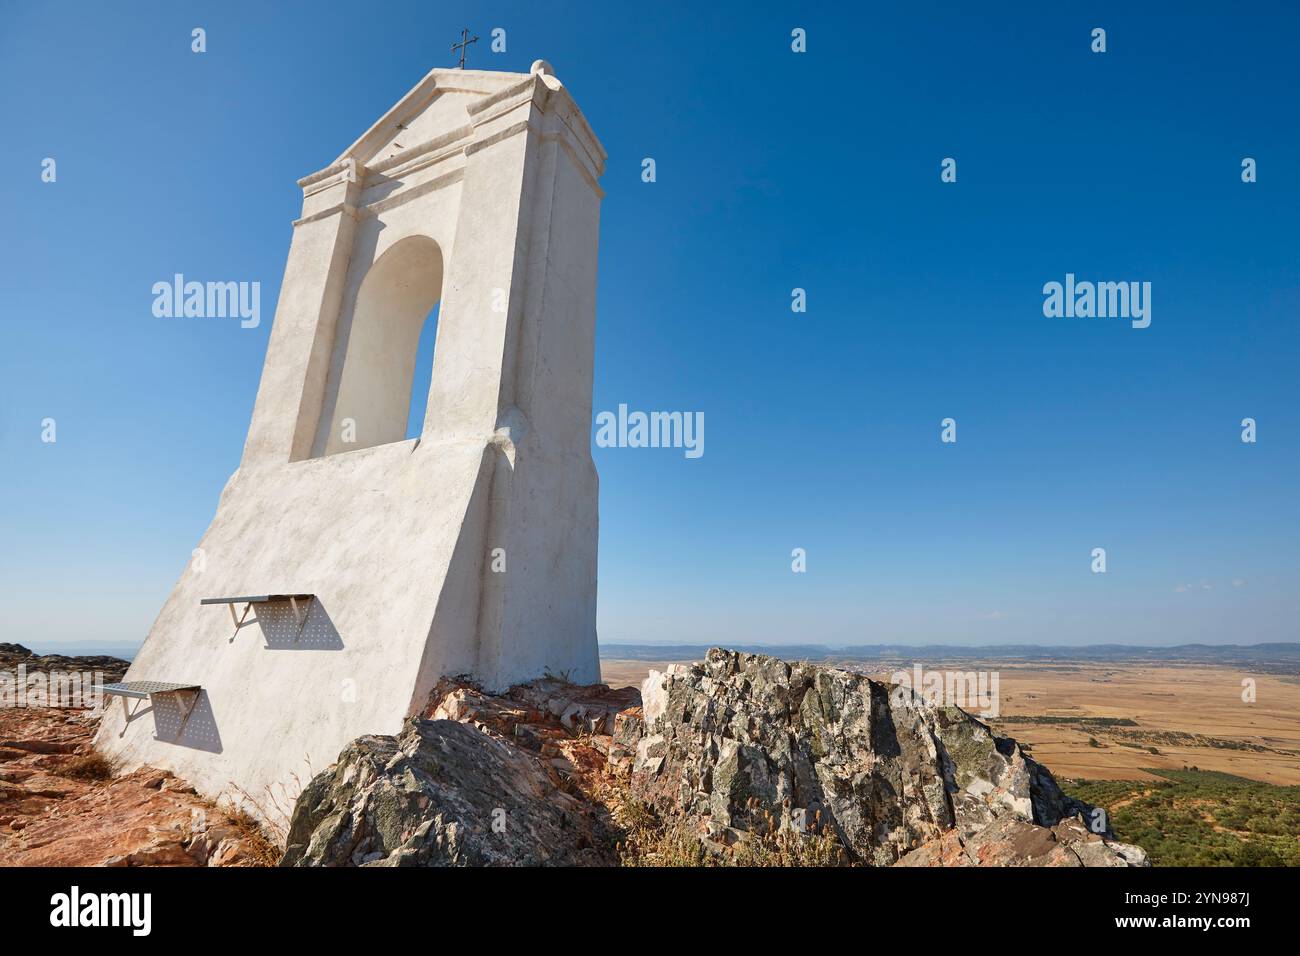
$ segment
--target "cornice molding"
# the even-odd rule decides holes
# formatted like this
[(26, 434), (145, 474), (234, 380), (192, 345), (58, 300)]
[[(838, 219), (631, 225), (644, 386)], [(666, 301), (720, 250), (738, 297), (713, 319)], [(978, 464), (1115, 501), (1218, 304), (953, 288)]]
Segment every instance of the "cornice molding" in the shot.
[[(467, 158), (480, 150), (530, 129), (546, 142), (557, 141), (594, 190), (603, 197), (599, 183), (608, 155), (568, 91), (550, 72), (525, 74), (436, 68), (429, 73), (331, 165), (297, 180), (305, 198), (344, 183), (354, 183), (347, 175), (353, 171), (358, 192), (374, 185), (377, 177), (400, 178), (420, 171), (462, 153)], [(471, 93), (481, 97), (465, 106), (471, 122), (366, 165), (352, 155), (388, 134), (388, 127), (422, 111), (434, 97), (443, 92)], [(489, 132), (484, 128), (523, 107), (532, 107), (531, 113), (507, 126)], [(389, 209), (408, 190), (403, 188), (372, 205)], [(295, 221), (295, 225), (322, 218), (341, 207), (335, 206)], [(433, 182), (443, 185), (459, 177), (445, 173)], [(346, 203), (341, 204), (357, 216), (359, 208)], [(429, 183), (410, 188), (428, 191)], [(492, 84), (500, 87), (494, 91), (484, 89)], [(369, 205), (360, 204), (361, 216)]]
[(311, 223), (337, 215), (347, 215), (356, 221), (362, 219), (362, 212), (355, 206), (345, 201), (312, 214), (293, 221), (291, 225), (295, 228), (302, 225)]

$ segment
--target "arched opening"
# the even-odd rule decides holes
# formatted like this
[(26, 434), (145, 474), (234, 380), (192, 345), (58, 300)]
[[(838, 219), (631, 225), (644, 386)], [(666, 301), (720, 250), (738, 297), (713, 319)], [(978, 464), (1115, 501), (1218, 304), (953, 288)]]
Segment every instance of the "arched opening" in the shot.
[(414, 235), (398, 241), (371, 266), (359, 287), (346, 337), (335, 346), (345, 350), (324, 447), (326, 455), (398, 441), (421, 432), (430, 379), (427, 371), (418, 387), (420, 412), (417, 422), (412, 416), (414, 406), (413, 383), (420, 381), (415, 374), (423, 340), (430, 370), (437, 325), (436, 309), (441, 293), (443, 270), (441, 251), (431, 238)]
[(422, 433), (431, 381), (438, 324), (439, 304), (435, 304), (425, 320), (419, 337), (412, 383), (410, 391), (410, 399), (406, 430), (406, 438), (419, 437)]

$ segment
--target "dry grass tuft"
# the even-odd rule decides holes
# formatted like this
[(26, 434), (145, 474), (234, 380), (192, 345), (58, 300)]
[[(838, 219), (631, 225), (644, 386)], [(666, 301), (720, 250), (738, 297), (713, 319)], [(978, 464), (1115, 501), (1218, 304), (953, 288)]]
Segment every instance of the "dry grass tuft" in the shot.
[(58, 775), (77, 780), (92, 782), (102, 782), (111, 779), (116, 773), (116, 765), (101, 753), (93, 751), (71, 757), (55, 770)]
[(815, 833), (800, 833), (788, 828), (779, 829), (770, 812), (757, 822), (763, 827), (743, 833), (740, 840), (731, 847), (703, 839), (682, 821), (664, 821), (651, 806), (635, 798), (625, 787), (609, 791), (605, 798), (612, 815), (624, 832), (625, 838), (616, 848), (622, 865), (632, 867), (822, 867), (848, 865), (849, 859), (831, 828), (822, 827)]
[(241, 808), (226, 811), (238, 831), (249, 859), (250, 865), (258, 867), (272, 867), (277, 866), (284, 853), (257, 820), (249, 813)]

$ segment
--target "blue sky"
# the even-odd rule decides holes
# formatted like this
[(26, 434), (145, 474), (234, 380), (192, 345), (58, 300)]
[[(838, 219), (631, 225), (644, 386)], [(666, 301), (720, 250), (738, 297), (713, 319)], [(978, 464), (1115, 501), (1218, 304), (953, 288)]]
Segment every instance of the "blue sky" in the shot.
[[(1292, 4), (1099, 4), (909, 4), (841, 12), (828, 4), (435, 4), (395, 0), (376, 13), (312, 3), (3, 3), (0, 72), (6, 248), (0, 273), (0, 595), (5, 607), (0, 637), (38, 647), (141, 641), (207, 524), (242, 450), (304, 175), (324, 167), (433, 66), (453, 65), (448, 46), (465, 24), (484, 38), (469, 54), (472, 68), (524, 71), (537, 56), (550, 60), (608, 150), (601, 235), (595, 408), (703, 411), (707, 452), (691, 461), (676, 449), (594, 449), (601, 485), (599, 629), (602, 642), (1246, 643), (1297, 639), (1300, 350), (1300, 133), (1295, 122), (1300, 14)], [(153, 317), (151, 287), (173, 275), (261, 282), (263, 324)], [(1152, 282), (1152, 326), (1138, 331), (1121, 319), (1044, 318), (1042, 286), (1070, 272), (1082, 279)], [(507, 29), (507, 53), (486, 50), (490, 29)], [(207, 29), (208, 53), (190, 53), (192, 27)], [(941, 444), (939, 421), (956, 418), (958, 443)], [(1107, 548), (1107, 574), (1090, 573), (1092, 548)], [(1240, 420), (1258, 420), (1259, 442), (1242, 444)], [(958, 160), (958, 182), (940, 183), (942, 158)], [(790, 51), (792, 28), (807, 29), (808, 53)], [(1107, 53), (1090, 52), (1090, 31), (1107, 29)], [(807, 289), (807, 313), (791, 313), (792, 288)], [(1258, 160), (1258, 183), (1240, 181), (1245, 156)], [(57, 159), (58, 182), (41, 182), (42, 158)], [(794, 547), (807, 549), (807, 573), (791, 573)], [(642, 158), (656, 159), (657, 183), (641, 182)], [(57, 420), (57, 443), (40, 441), (45, 417)]]

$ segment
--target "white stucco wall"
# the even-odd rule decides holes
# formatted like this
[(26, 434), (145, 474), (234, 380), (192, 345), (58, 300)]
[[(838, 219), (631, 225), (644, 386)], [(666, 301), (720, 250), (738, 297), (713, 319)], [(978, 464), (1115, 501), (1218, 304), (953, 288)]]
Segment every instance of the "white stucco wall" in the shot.
[[(304, 179), (304, 214), (296, 224), (242, 466), (226, 486), (195, 563), (183, 572), (126, 679), (195, 682), (204, 690), (182, 734), (170, 701), (125, 724), (117, 707), (108, 710), (96, 744), (128, 767), (145, 763), (172, 769), (210, 796), (250, 794), (256, 811), (274, 818), (288, 808), (299, 787), (360, 733), (395, 733), (441, 675), (469, 673), (494, 689), (549, 672), (587, 683), (599, 679), (596, 634), (597, 479), (589, 448), (597, 239), (603, 151), (563, 86), (542, 67), (530, 75), (436, 69), (328, 168)], [(408, 381), (421, 321), (440, 294), (438, 339), (422, 437), (403, 441)], [(225, 607), (199, 605), (201, 598), (264, 593), (317, 594), (301, 639), (286, 606), (261, 605), (255, 621), (236, 632)], [(340, 441), (342, 417), (356, 419), (358, 443)], [(489, 569), (495, 548), (504, 548), (505, 573)]]

